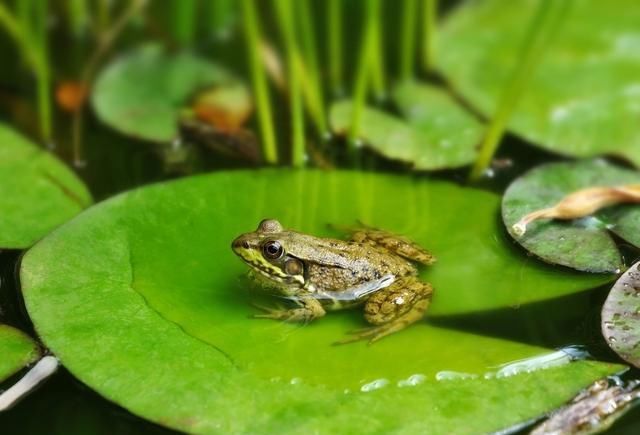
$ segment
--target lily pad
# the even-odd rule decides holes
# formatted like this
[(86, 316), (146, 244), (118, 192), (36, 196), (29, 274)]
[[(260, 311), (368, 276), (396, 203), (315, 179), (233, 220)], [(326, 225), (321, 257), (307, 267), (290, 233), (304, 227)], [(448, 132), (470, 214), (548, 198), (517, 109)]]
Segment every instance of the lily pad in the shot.
[[(640, 164), (640, 131), (636, 126), (640, 110), (638, 99), (640, 92), (640, 58), (637, 51), (639, 37), (637, 24), (640, 19), (640, 10), (634, 0), (611, 2), (595, 0), (583, 0), (570, 3), (553, 39), (528, 83), (508, 124), (510, 130), (536, 145), (559, 154), (582, 157), (609, 154), (625, 157), (636, 165)], [(530, 23), (540, 2), (532, 0), (509, 1), (484, 0), (463, 3), (450, 14), (444, 23), (439, 37), (437, 67), (460, 94), (487, 117), (494, 116), (496, 104), (513, 70)]]
[(640, 328), (640, 262), (638, 262), (620, 277), (611, 290), (602, 308), (602, 332), (610, 347), (622, 358), (635, 366), (640, 368), (640, 338), (639, 334)]
[(83, 183), (61, 162), (49, 153), (41, 149), (5, 124), (0, 124), (0, 248), (19, 249), (28, 247), (59, 225), (77, 214), (92, 202), (91, 197)]
[(613, 207), (601, 210), (593, 216), (571, 221), (543, 220), (530, 223), (526, 232), (522, 237), (512, 227), (519, 219), (531, 212), (553, 206), (565, 196), (578, 190), (590, 187), (601, 187), (640, 183), (640, 172), (621, 168), (600, 159), (576, 162), (546, 164), (535, 168), (519, 178), (510, 185), (503, 198), (502, 211), (503, 220), (510, 234), (526, 249), (547, 262), (561, 265), (584, 271), (618, 273), (624, 266), (621, 255), (610, 233), (614, 233), (639, 247), (640, 238), (637, 233), (640, 226), (640, 207), (631, 205)]
[[(412, 432), (428, 426), (432, 433), (460, 432), (460, 421), (474, 421), (473, 432), (489, 432), (529, 419), (560, 405), (592, 381), (623, 367), (583, 360), (546, 369), (550, 358), (522, 360), (551, 352), (544, 348), (440, 328), (422, 322), (369, 347), (365, 343), (331, 346), (348, 331), (363, 324), (358, 310), (334, 313), (307, 326), (246, 318), (252, 313), (250, 283), (242, 276), (247, 268), (232, 254), (229, 244), (237, 234), (253, 229), (265, 216), (277, 217), (288, 226), (319, 235), (330, 233), (326, 223), (350, 224), (357, 220), (409, 235), (434, 251), (440, 261), (422, 274), (436, 287), (433, 316), (523, 303), (581, 290), (601, 283), (603, 277), (555, 271), (514, 255), (497, 237), (499, 198), (493, 194), (440, 182), (349, 172), (265, 170), (224, 172), (161, 184), (126, 193), (99, 204), (52, 234), (28, 252), (22, 263), (21, 280), (27, 309), (42, 339), (74, 375), (111, 400), (148, 419), (188, 432), (389, 432)], [(563, 353), (556, 362), (569, 362)], [(471, 222), (466, 209), (475, 210)], [(57, 261), (64, 252), (64, 265)]]
[(178, 137), (178, 124), (180, 113), (188, 104), (188, 100), (196, 91), (213, 86), (232, 86), (236, 93), (241, 86), (236, 78), (219, 65), (185, 51), (170, 54), (157, 44), (144, 45), (121, 57), (104, 69), (97, 80), (92, 93), (92, 102), (98, 116), (104, 122), (124, 134), (155, 142), (168, 143)]
[(40, 355), (38, 345), (26, 335), (20, 331), (7, 325), (0, 325), (0, 355), (3, 355), (0, 359), (0, 383), (24, 367), (38, 359)]
[[(433, 170), (460, 167), (471, 163), (475, 159), (477, 145), (483, 132), (482, 124), (463, 108), (444, 91), (433, 86), (414, 82), (407, 82), (395, 87), (393, 95), (403, 117), (403, 119), (374, 108), (366, 107), (363, 111), (361, 121), (361, 137), (366, 144), (385, 157), (411, 163), (416, 170)], [(339, 134), (345, 134), (350, 127), (352, 119), (352, 101), (344, 100), (333, 105), (330, 114), (332, 129)]]

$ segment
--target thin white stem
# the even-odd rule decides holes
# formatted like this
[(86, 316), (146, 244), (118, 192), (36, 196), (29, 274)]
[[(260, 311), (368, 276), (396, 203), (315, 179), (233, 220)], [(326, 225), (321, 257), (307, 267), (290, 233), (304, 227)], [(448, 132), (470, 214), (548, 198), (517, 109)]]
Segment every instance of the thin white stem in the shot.
[(59, 366), (59, 362), (57, 358), (53, 356), (46, 356), (41, 359), (17, 382), (8, 389), (0, 394), (0, 412), (11, 408), (35, 388), (42, 382), (55, 373)]

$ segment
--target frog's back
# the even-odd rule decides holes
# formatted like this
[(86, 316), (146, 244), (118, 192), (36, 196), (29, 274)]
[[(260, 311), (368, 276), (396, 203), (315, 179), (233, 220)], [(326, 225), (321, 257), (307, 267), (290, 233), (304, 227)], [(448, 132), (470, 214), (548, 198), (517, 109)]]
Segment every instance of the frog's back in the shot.
[(323, 240), (331, 250), (334, 256), (341, 259), (333, 264), (310, 263), (308, 267), (308, 278), (315, 287), (326, 292), (336, 292), (349, 291), (355, 287), (359, 287), (371, 282), (378, 281), (387, 276), (399, 277), (417, 274), (417, 269), (412, 263), (399, 256), (384, 252), (376, 247), (366, 244), (329, 239)]

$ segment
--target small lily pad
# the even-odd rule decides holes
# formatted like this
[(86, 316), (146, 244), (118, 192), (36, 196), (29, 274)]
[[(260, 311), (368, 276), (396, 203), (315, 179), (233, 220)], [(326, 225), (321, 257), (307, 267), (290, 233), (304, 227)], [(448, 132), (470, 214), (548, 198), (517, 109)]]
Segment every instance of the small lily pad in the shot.
[[(640, 130), (636, 127), (640, 112), (640, 58), (638, 54), (640, 10), (635, 0), (623, 0), (612, 2), (596, 0), (567, 1), (567, 11), (527, 85), (508, 124), (510, 130), (538, 146), (562, 155), (585, 157), (607, 154), (621, 156), (640, 166)], [(515, 66), (526, 34), (541, 2), (529, 0), (505, 1), (500, 0), (464, 1), (449, 14), (442, 27), (437, 52), (437, 67), (460, 95), (487, 117), (493, 117), (497, 103)]]
[[(416, 82), (407, 82), (395, 87), (393, 95), (403, 117), (398, 117), (378, 109), (367, 107), (363, 109), (360, 128), (360, 136), (365, 143), (385, 157), (409, 163), (417, 170), (433, 170), (459, 167), (472, 163), (476, 154), (476, 146), (479, 142), (483, 131), (481, 123), (463, 108), (450, 96), (444, 91), (436, 87)], [(331, 108), (330, 117), (333, 131), (339, 134), (344, 134), (349, 130), (352, 120), (352, 104), (349, 99), (335, 103)]]
[(611, 290), (602, 308), (602, 333), (610, 347), (622, 358), (635, 366), (640, 368), (640, 261), (631, 267), (620, 277)]
[(140, 47), (120, 57), (102, 71), (97, 80), (92, 93), (92, 102), (98, 116), (104, 122), (124, 134), (155, 142), (168, 143), (178, 137), (178, 123), (181, 110), (188, 105), (188, 100), (196, 91), (214, 86), (224, 87), (231, 86), (237, 95), (243, 85), (226, 70), (222, 67), (190, 52), (169, 53), (157, 44), (148, 44)]
[[(230, 251), (230, 242), (239, 234), (253, 229), (265, 216), (278, 217), (286, 226), (316, 235), (335, 235), (327, 223), (349, 224), (358, 221), (405, 234), (433, 251), (439, 262), (423, 270), (422, 276), (437, 288), (429, 317), (513, 305), (579, 291), (602, 282), (604, 277), (545, 268), (513, 253), (499, 236), (497, 195), (437, 181), (350, 172), (264, 170), (223, 172), (164, 183), (119, 195), (90, 209), (32, 248), (22, 261), (21, 278), (27, 309), (41, 338), (75, 376), (107, 398), (148, 419), (186, 432), (266, 433), (351, 432), (414, 432), (428, 426), (431, 433), (460, 432), (460, 421), (474, 420), (473, 432), (491, 432), (537, 416), (558, 406), (594, 380), (623, 369), (619, 366), (591, 361), (574, 361), (563, 352), (419, 323), (370, 347), (361, 342), (343, 346), (331, 346), (349, 330), (363, 326), (361, 310), (335, 312), (307, 326), (247, 318), (253, 311), (245, 265)], [(139, 388), (139, 379), (145, 379), (146, 389)], [(58, 261), (64, 252), (64, 268)], [(469, 221), (468, 209), (475, 211)]]
[(92, 201), (91, 196), (82, 182), (65, 165), (52, 155), (37, 146), (8, 126), (0, 123), (0, 248), (21, 249), (30, 246), (60, 224), (70, 219), (89, 205)]
[(6, 379), (24, 367), (38, 359), (40, 355), (40, 351), (38, 345), (24, 333), (10, 326), (0, 324), (0, 382)]
[(512, 226), (528, 213), (553, 206), (568, 194), (588, 187), (601, 187), (640, 183), (640, 172), (621, 168), (598, 159), (576, 162), (546, 164), (533, 169), (513, 182), (505, 192), (502, 205), (502, 217), (509, 233), (526, 249), (547, 262), (561, 265), (584, 271), (618, 273), (624, 266), (620, 253), (610, 233), (614, 233), (633, 244), (637, 244), (640, 240), (637, 233), (640, 226), (640, 207), (636, 205), (628, 205), (616, 206), (601, 210), (594, 215), (570, 221), (541, 220), (530, 223), (525, 234), (520, 236)]

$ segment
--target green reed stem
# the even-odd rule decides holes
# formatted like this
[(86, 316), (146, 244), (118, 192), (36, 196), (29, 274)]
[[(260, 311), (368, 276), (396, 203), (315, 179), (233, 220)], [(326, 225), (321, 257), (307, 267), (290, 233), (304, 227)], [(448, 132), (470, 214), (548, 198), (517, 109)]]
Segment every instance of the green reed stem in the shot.
[(275, 0), (275, 7), (280, 29), (282, 30), (286, 53), (287, 61), (287, 68), (289, 88), (289, 96), (291, 116), (292, 140), (292, 164), (297, 167), (304, 166), (305, 156), (304, 117), (302, 102), (300, 74), (301, 74), (300, 63), (300, 51), (296, 40), (294, 20), (294, 9), (292, 0)]
[(96, 0), (96, 13), (97, 19), (96, 34), (99, 35), (107, 31), (110, 26), (111, 21), (111, 17), (110, 0)]
[(401, 30), (400, 49), (399, 53), (400, 57), (399, 61), (400, 69), (399, 77), (401, 81), (405, 81), (410, 80), (413, 76), (414, 70), (416, 49), (417, 11), (417, 0), (405, 0), (400, 26)]
[[(98, 42), (96, 48), (85, 65), (81, 74), (81, 82), (91, 91), (96, 71), (105, 54), (109, 52), (113, 45), (132, 18), (136, 16), (147, 4), (149, 0), (129, 0), (129, 4), (125, 10), (117, 17), (110, 28), (101, 30), (98, 34)], [(84, 128), (84, 108), (81, 108), (74, 113), (72, 121), (72, 131), (73, 159), (74, 165), (80, 167), (85, 165), (82, 136)], [(110, 16), (109, 18), (106, 23), (110, 23)]]
[(370, 57), (375, 46), (376, 28), (376, 19), (380, 12), (380, 0), (370, 0), (366, 2), (366, 18), (358, 62), (357, 70), (354, 84), (351, 124), (348, 137), (348, 142), (353, 152), (356, 148), (360, 130), (361, 117), (366, 101), (367, 90), (371, 75), (370, 72)]
[(504, 135), (507, 123), (517, 104), (545, 50), (568, 9), (569, 1), (557, 2), (550, 0), (540, 0), (539, 5), (526, 33), (516, 66), (503, 91), (498, 101), (495, 113), (489, 124), (484, 138), (480, 146), (480, 150), (469, 176), (470, 180), (478, 180), (489, 166), (501, 140)]
[(44, 142), (51, 146), (52, 132), (52, 123), (51, 119), (52, 107), (50, 91), (50, 74), (48, 60), (48, 44), (46, 24), (47, 24), (48, 0), (39, 1), (34, 3), (28, 0), (23, 0), (18, 3), (18, 17), (14, 16), (4, 4), (0, 3), (0, 24), (16, 44), (23, 58), (31, 68), (36, 78), (36, 103), (38, 111), (40, 135)]
[(370, 59), (371, 87), (376, 98), (380, 100), (384, 99), (386, 95), (386, 82), (384, 60), (384, 54), (382, 21), (380, 10), (380, 8), (374, 18), (373, 28), (372, 30), (373, 46), (370, 53)]
[(33, 44), (38, 59), (36, 63), (35, 70), (37, 85), (37, 103), (41, 135), (42, 138), (48, 146), (53, 146), (52, 139), (52, 111), (51, 82), (49, 62), (48, 37), (47, 27), (48, 11), (48, 0), (43, 0), (35, 3), (34, 15), (33, 38)]
[(211, 27), (211, 30), (217, 37), (222, 38), (228, 37), (233, 24), (236, 20), (237, 10), (237, 4), (236, 0), (208, 0), (208, 9), (210, 14), (210, 18), (209, 22)]
[(298, 26), (301, 35), (302, 47), (301, 60), (310, 66), (306, 71), (308, 78), (307, 82), (309, 92), (306, 92), (311, 117), (320, 133), (323, 134), (328, 131), (325, 110), (323, 91), (321, 84), (320, 77), (314, 22), (311, 15), (310, 0), (297, 0), (290, 5), (298, 7), (300, 27)]
[(172, 25), (174, 37), (179, 44), (184, 45), (188, 45), (192, 44), (195, 38), (196, 26), (196, 0), (173, 0), (173, 14)]
[(329, 71), (329, 79), (332, 90), (336, 95), (340, 95), (344, 91), (343, 76), (343, 59), (342, 46), (343, 42), (342, 25), (342, 5), (341, 0), (326, 0), (327, 10), (327, 23), (326, 34), (328, 39), (327, 50), (328, 65)]
[(30, 4), (30, 1), (20, 1), (17, 5), (24, 5), (18, 8), (18, 17), (14, 16), (9, 10), (5, 4), (0, 3), (0, 26), (3, 27), (9, 36), (16, 44), (20, 52), (24, 59), (31, 67), (35, 69), (38, 59), (37, 53), (32, 46), (28, 37), (31, 33), (31, 21), (28, 16), (30, 9), (24, 6)]
[(68, 20), (71, 32), (75, 37), (82, 35), (88, 24), (89, 20), (87, 0), (67, 0), (67, 12)]
[(423, 30), (424, 34), (423, 39), (423, 48), (422, 55), (423, 67), (425, 71), (429, 71), (435, 66), (435, 55), (436, 33), (438, 6), (438, 0), (424, 0), (423, 9)]
[(278, 157), (275, 132), (272, 114), (266, 74), (259, 52), (260, 35), (261, 31), (259, 26), (254, 0), (242, 0), (243, 24), (249, 57), (249, 61), (252, 80), (256, 101), (258, 118), (260, 124), (262, 137), (264, 158), (267, 163), (277, 163)]

